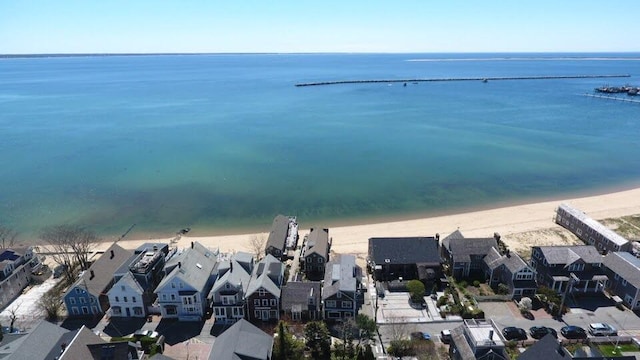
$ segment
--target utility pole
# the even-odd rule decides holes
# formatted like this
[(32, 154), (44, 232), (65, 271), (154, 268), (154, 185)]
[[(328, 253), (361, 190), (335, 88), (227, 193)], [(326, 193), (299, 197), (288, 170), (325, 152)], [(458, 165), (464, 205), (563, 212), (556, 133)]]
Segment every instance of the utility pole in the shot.
[(567, 297), (570, 290), (571, 289), (572, 289), (574, 284), (578, 282), (579, 282), (579, 278), (573, 273), (570, 273), (570, 278), (561, 301), (559, 312), (559, 317), (562, 318), (563, 314), (563, 309), (566, 298)]

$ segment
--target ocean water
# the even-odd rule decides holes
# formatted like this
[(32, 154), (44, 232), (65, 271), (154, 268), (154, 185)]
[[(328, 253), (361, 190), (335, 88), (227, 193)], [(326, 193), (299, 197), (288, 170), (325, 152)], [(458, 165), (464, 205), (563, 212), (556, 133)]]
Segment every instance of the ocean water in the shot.
[[(34, 238), (45, 225), (76, 223), (89, 226), (105, 236), (119, 235), (135, 223), (134, 234), (169, 236), (187, 225), (197, 234), (230, 232), (246, 228), (267, 230), (276, 213), (297, 215), (303, 225), (345, 223), (380, 217), (405, 217), (446, 212), (634, 185), (640, 181), (640, 104), (590, 98), (583, 95), (602, 85), (640, 84), (640, 54), (352, 54), (266, 55), (114, 56), (0, 59), (0, 223), (16, 228), (26, 238)], [(630, 74), (631, 78), (412, 83), (339, 85), (312, 87), (294, 87), (299, 82), (353, 79), (377, 79), (573, 75)]]

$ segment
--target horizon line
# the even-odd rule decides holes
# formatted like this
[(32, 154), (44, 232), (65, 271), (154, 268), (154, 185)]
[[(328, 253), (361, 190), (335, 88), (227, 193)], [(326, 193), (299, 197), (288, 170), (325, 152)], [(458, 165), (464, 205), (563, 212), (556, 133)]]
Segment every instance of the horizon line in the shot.
[(0, 54), (0, 58), (15, 58), (38, 57), (69, 57), (112, 56), (174, 56), (178, 55), (183, 56), (214, 55), (377, 55), (428, 54), (432, 55), (439, 54), (640, 54), (640, 51), (564, 51), (560, 52), (554, 51), (488, 51), (452, 52), (358, 52), (341, 51), (329, 52), (324, 52), (320, 51), (318, 52), (147, 52), (103, 52), (81, 52), (75, 53), (71, 52), (51, 53), (12, 53)]

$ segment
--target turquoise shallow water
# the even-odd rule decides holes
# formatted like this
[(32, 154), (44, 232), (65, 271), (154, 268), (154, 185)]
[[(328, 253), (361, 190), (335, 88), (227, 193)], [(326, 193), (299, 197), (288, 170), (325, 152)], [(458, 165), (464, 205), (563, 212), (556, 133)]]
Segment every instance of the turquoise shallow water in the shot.
[[(139, 234), (169, 235), (188, 225), (198, 234), (224, 232), (250, 227), (266, 230), (276, 213), (295, 214), (304, 224), (346, 222), (376, 217), (449, 212), (460, 209), (625, 186), (640, 180), (640, 105), (588, 98), (581, 95), (600, 85), (640, 84), (640, 54), (431, 54), (357, 55), (234, 55), (19, 58), (0, 60), (0, 220), (30, 238), (46, 225), (69, 222), (89, 225), (105, 235), (122, 234), (132, 223)], [(297, 88), (297, 82), (347, 79), (569, 75), (579, 74), (630, 74), (632, 78), (420, 83), (416, 84), (371, 84)]]

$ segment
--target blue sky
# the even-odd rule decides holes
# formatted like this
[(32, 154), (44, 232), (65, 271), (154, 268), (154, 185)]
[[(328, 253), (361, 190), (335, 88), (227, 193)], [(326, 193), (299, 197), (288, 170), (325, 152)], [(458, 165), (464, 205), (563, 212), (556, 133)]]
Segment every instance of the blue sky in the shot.
[(384, 1), (380, 0), (309, 1), (301, 0), (263, 1), (251, 0), (202, 1), (188, 0), (1, 0), (0, 5), (0, 53), (74, 53), (219, 52), (519, 52), (640, 51), (638, 36), (640, 32), (640, 0), (605, 1), (543, 0), (534, 1), (456, 0), (439, 1), (419, 0)]

